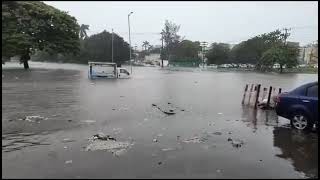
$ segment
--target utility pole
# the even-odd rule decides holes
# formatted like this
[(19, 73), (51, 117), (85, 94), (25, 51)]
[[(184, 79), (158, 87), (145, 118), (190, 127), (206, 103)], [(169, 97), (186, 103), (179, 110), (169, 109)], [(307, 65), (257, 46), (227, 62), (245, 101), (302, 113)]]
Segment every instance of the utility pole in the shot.
[(161, 37), (162, 42), (162, 46), (160, 50), (161, 63), (162, 69), (163, 67), (163, 54), (162, 56), (163, 50), (163, 33), (161, 33), (161, 35), (162, 39)]
[[(134, 53), (132, 54), (135, 54), (137, 53), (137, 45), (135, 43), (134, 49)], [(135, 55), (135, 56), (134, 62), (135, 61), (136, 63), (137, 59), (136, 57), (138, 56)]]
[(113, 43), (114, 37), (113, 28), (112, 31), (112, 64), (114, 62), (113, 57)]
[(202, 53), (202, 59), (203, 69), (204, 67), (204, 59), (205, 47), (207, 46), (207, 42), (203, 41), (202, 43), (201, 41)]
[(284, 38), (284, 45), (288, 44), (287, 43), (287, 38), (289, 37), (290, 33), (287, 32), (291, 30), (291, 28), (284, 28), (283, 30), (285, 31)]
[(128, 21), (129, 35), (129, 57), (131, 68), (131, 75), (132, 73), (132, 68), (131, 53), (131, 44), (130, 29), (130, 17), (129, 19), (130, 15), (134, 12), (130, 12), (128, 15)]

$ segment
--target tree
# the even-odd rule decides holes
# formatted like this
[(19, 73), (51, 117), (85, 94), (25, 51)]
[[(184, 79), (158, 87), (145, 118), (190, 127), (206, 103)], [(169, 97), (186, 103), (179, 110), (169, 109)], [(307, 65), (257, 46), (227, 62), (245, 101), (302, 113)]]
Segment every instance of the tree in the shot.
[[(53, 54), (51, 55), (44, 52), (40, 52), (33, 56), (32, 60), (40, 61), (43, 59), (50, 60), (56, 62), (56, 61), (69, 62), (84, 63), (88, 63), (88, 61), (95, 61), (110, 62), (112, 58), (112, 33), (106, 32), (108, 31), (103, 31), (103, 32), (96, 34), (90, 36), (81, 41), (82, 43), (79, 54), (75, 55), (65, 55), (61, 56), (60, 54)], [(125, 61), (129, 60), (129, 44), (121, 37), (114, 32), (113, 48), (114, 62), (119, 65)]]
[(196, 59), (200, 58), (198, 56), (198, 45), (195, 43), (189, 40), (184, 40), (177, 44), (177, 46), (173, 49), (172, 50), (172, 57), (173, 55), (175, 59), (183, 59), (185, 58)]
[(299, 48), (292, 46), (275, 46), (264, 52), (262, 57), (260, 61), (261, 66), (262, 70), (268, 69), (272, 68), (273, 65), (277, 63), (280, 65), (280, 73), (284, 72), (283, 71), (283, 67), (285, 64), (288, 68), (296, 66), (298, 63)]
[(142, 44), (142, 48), (144, 48), (144, 51), (148, 52), (147, 51), (148, 47), (149, 49), (150, 43), (148, 41), (144, 41)]
[(83, 39), (88, 37), (86, 31), (89, 30), (89, 25), (87, 25), (81, 24), (80, 29), (80, 38)]
[(283, 43), (284, 38), (284, 34), (279, 30), (277, 30), (272, 32), (259, 35), (242, 42), (234, 46), (231, 50), (230, 55), (232, 62), (237, 63), (244, 63), (257, 64), (258, 62), (261, 58), (263, 53), (267, 50), (276, 45), (279, 45)]
[(24, 63), (24, 69), (29, 69), (28, 61), (33, 53), (37, 50), (46, 51), (51, 53), (55, 52), (66, 53), (78, 53), (79, 49), (79, 26), (75, 18), (62, 11), (41, 2), (31, 1), (4, 1), (2, 4), (2, 56), (8, 58), (17, 55), (21, 57), (19, 62)]
[(161, 36), (162, 34), (161, 39), (165, 40), (164, 41), (165, 45), (166, 58), (165, 56), (164, 59), (170, 59), (171, 51), (173, 49), (177, 46), (181, 39), (181, 37), (177, 34), (180, 28), (180, 25), (177, 25), (167, 20), (165, 22), (164, 29), (162, 29)]
[(206, 55), (206, 56), (208, 59), (207, 64), (218, 64), (216, 65), (227, 63), (229, 59), (230, 49), (228, 44), (220, 43), (213, 43), (210, 48)]

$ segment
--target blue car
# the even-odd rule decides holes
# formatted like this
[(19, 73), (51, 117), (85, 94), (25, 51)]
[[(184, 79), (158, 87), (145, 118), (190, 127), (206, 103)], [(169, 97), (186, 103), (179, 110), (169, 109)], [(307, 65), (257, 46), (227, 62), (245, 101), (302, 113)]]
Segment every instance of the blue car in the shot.
[(311, 130), (315, 123), (318, 127), (318, 82), (311, 82), (313, 83), (308, 83), (301, 86), (289, 92), (283, 93), (277, 96), (275, 99), (276, 104), (275, 109), (278, 115), (285, 118), (290, 119), (292, 127), (301, 130)]

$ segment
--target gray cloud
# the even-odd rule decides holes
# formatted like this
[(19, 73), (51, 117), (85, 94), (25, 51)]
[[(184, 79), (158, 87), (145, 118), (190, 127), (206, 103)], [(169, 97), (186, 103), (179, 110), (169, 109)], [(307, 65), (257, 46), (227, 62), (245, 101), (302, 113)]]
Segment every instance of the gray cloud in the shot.
[(152, 45), (161, 44), (160, 37), (157, 33), (160, 33), (166, 19), (181, 25), (180, 34), (187, 39), (211, 42), (218, 42), (237, 43), (250, 37), (263, 33), (272, 31), (278, 28), (293, 27), (289, 41), (296, 41), (302, 44), (309, 43), (318, 39), (318, 2), (241, 2), (163, 2), (159, 1), (151, 2), (127, 2), (123, 1), (115, 2), (108, 2), (96, 1), (98, 2), (70, 1), (46, 1), (45, 3), (53, 6), (61, 10), (67, 11), (78, 20), (79, 24), (86, 24), (90, 25), (89, 35), (100, 32), (105, 29), (109, 32), (113, 28), (115, 33), (119, 34), (128, 42), (128, 29), (127, 14), (132, 11), (135, 13), (130, 16), (132, 37), (132, 46), (136, 45), (141, 48), (142, 42), (148, 40)]

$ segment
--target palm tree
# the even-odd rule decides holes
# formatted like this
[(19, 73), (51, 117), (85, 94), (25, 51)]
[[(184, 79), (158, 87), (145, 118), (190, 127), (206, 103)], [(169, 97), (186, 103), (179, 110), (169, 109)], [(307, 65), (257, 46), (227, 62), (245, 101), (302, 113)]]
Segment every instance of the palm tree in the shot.
[(144, 47), (145, 51), (147, 51), (147, 49), (150, 45), (151, 44), (147, 41), (144, 41), (142, 47)]
[(80, 29), (80, 38), (83, 39), (88, 37), (86, 31), (89, 30), (89, 25), (81, 24)]

